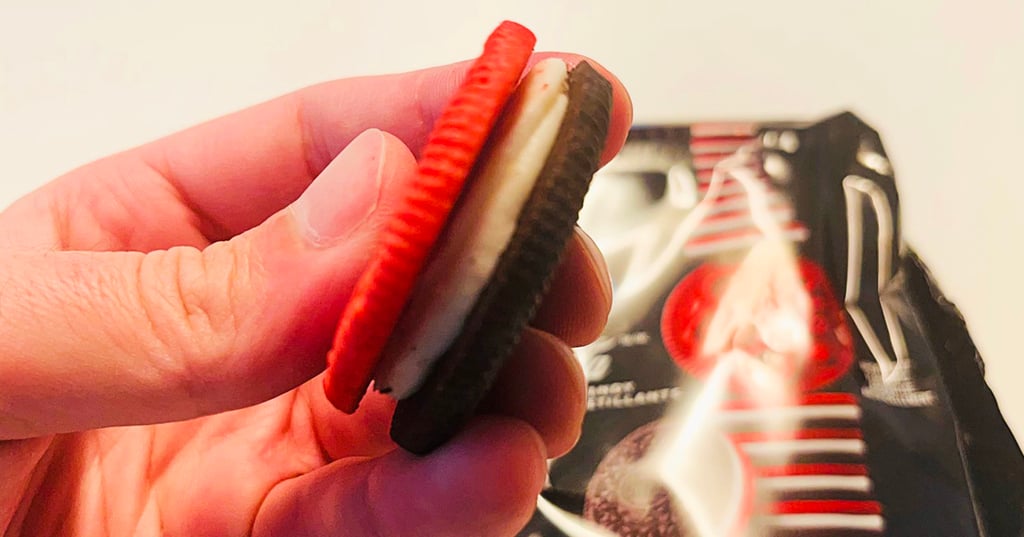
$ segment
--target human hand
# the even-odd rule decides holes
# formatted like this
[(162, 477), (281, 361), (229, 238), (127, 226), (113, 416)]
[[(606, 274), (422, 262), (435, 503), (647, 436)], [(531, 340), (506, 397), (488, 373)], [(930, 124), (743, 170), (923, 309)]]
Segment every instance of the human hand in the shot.
[[(403, 186), (415, 172), (415, 159), (438, 113), (469, 65), (465, 63), (399, 75), (342, 80), (309, 88), (85, 166), (49, 183), (0, 214), (0, 521), (4, 536), (254, 535), (511, 535), (526, 522), (545, 477), (545, 459), (567, 452), (577, 438), (584, 409), (583, 376), (568, 347), (590, 342), (600, 331), (610, 306), (610, 288), (598, 252), (577, 232), (536, 321), (501, 374), (484, 413), (466, 431), (428, 457), (418, 458), (396, 449), (387, 434), (393, 401), (371, 393), (354, 416), (335, 411), (323, 394), (320, 378), (336, 321)], [(632, 116), (627, 96), (616, 81), (612, 125), (603, 161), (620, 149)], [(573, 64), (581, 58), (559, 55)]]

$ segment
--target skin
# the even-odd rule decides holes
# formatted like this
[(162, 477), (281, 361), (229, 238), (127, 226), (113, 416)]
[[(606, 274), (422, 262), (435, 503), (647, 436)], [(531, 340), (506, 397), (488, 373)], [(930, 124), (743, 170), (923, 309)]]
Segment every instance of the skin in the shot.
[[(584, 409), (583, 377), (568, 347), (594, 340), (605, 322), (612, 295), (600, 254), (580, 231), (575, 234), (542, 311), (502, 373), (483, 414), (465, 432), (430, 456), (417, 458), (396, 449), (386, 434), (393, 401), (372, 393), (354, 416), (339, 413), (326, 402), (320, 382), (335, 323), (403, 185), (415, 172), (415, 159), (437, 114), (461, 79), (467, 62), (413, 73), (336, 81), (303, 90), (82, 167), (50, 183), (0, 213), (0, 451), (0, 533), (6, 536), (253, 535), (512, 535), (526, 522), (545, 476), (545, 459), (565, 452), (576, 442)], [(620, 149), (631, 119), (630, 102), (615, 79), (614, 115), (604, 161)], [(559, 54), (572, 65), (581, 58)]]

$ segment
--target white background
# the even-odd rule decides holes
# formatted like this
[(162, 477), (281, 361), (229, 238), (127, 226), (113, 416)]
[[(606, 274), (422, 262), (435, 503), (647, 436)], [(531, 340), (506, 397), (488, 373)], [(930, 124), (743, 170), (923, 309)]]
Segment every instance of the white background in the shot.
[(300, 2), (116, 1), (0, 0), (0, 205), (5, 205), (56, 175), (95, 158), (297, 88), (331, 78), (419, 68), (474, 56), (490, 29), (505, 17), (527, 24), (539, 37), (538, 48), (580, 52), (595, 58), (620, 76), (633, 96), (638, 123), (740, 118), (813, 118), (850, 108), (881, 131), (901, 188), (906, 238), (920, 251), (951, 298), (961, 306), (989, 366), (988, 376), (1018, 436), (1024, 435), (1024, 359), (1020, 351), (1024, 301), (1023, 210), (1024, 187), (1024, 3), (1014, 0), (979, 2), (728, 2), (552, 0), (483, 5), (475, 2), (304, 1)]

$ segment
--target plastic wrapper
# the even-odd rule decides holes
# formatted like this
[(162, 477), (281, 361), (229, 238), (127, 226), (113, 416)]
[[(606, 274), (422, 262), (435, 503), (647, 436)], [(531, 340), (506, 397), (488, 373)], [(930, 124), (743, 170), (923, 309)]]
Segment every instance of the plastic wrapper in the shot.
[(606, 256), (615, 291), (609, 323), (600, 340), (576, 351), (588, 380), (588, 408), (579, 445), (550, 464), (549, 480), (523, 537), (694, 536), (1024, 536), (1024, 458), (984, 381), (984, 368), (959, 312), (946, 300), (915, 253), (902, 241), (895, 176), (877, 133), (848, 112), (817, 122), (726, 123), (633, 129), (622, 153), (596, 177), (580, 219)]

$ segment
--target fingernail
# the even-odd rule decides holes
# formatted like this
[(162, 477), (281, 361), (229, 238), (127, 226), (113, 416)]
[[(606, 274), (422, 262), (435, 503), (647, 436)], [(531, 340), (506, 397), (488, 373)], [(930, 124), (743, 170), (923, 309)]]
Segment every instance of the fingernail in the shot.
[(373, 129), (362, 133), (349, 143), (342, 151), (323, 171), (292, 206), (293, 214), (312, 244), (316, 246), (328, 246), (348, 236), (375, 211), (379, 201), (385, 167), (385, 138), (381, 131)]
[(604, 295), (607, 300), (611, 301), (613, 297), (613, 291), (610, 272), (602, 253), (597, 245), (594, 241), (586, 232), (577, 227), (577, 234), (580, 238), (588, 254), (595, 269), (598, 273)]

